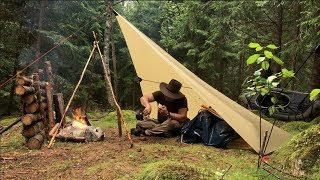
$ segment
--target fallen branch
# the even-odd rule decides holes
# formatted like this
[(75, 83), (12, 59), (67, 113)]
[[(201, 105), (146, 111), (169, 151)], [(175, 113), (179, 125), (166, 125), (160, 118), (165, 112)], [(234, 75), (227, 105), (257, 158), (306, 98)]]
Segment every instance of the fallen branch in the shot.
[(21, 121), (21, 120), (20, 116), (18, 119), (8, 126), (4, 128), (0, 131), (0, 135), (2, 135), (2, 133), (3, 133), (12, 127), (16, 124)]
[(6, 160), (16, 160), (18, 158), (14, 157), (0, 157), (0, 159), (5, 161)]

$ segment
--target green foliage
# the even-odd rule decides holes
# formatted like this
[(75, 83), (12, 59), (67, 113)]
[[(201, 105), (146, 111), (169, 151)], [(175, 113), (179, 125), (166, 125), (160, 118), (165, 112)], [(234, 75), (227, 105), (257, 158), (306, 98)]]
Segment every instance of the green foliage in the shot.
[(247, 65), (249, 65), (255, 63), (260, 56), (260, 54), (253, 54), (255, 55), (251, 55), (247, 60)]
[(315, 89), (311, 91), (310, 96), (310, 100), (314, 100), (317, 95), (320, 94), (320, 89)]
[(273, 50), (279, 48), (272, 44), (263, 47), (259, 45), (261, 44), (255, 43), (251, 43), (247, 46), (250, 48), (256, 49), (258, 52), (263, 50), (263, 54), (254, 54), (250, 56), (247, 60), (247, 65), (253, 65), (254, 63), (261, 64), (261, 69), (256, 70), (253, 77), (246, 80), (247, 86), (245, 92), (253, 95), (259, 93), (262, 97), (269, 94), (273, 97), (271, 97), (272, 106), (268, 107), (268, 111), (270, 116), (280, 109), (284, 109), (281, 105), (277, 104), (277, 100), (276, 95), (273, 94), (273, 90), (278, 87), (279, 84), (286, 79), (294, 77), (294, 73), (284, 68), (280, 72), (267, 77), (267, 78), (262, 77), (261, 71), (270, 69), (270, 65), (269, 60), (273, 60), (280, 65), (283, 65), (283, 61), (277, 57), (273, 55), (273, 53), (267, 49)]
[[(271, 70), (277, 64), (282, 66), (286, 62), (290, 62), (288, 69), (296, 69), (297, 65), (301, 64), (306, 52), (320, 40), (317, 29), (319, 22), (318, 5), (315, 0), (307, 1), (297, 1), (266, 1), (261, 2), (249, 1), (214, 1), (210, 2), (192, 1), (128, 1), (116, 4), (114, 8), (149, 37), (161, 46), (174, 57), (203, 80), (231, 98), (236, 99), (241, 92), (241, 83), (246, 77), (255, 73), (254, 79), (259, 72), (261, 77), (267, 71)], [(35, 56), (35, 45), (37, 36), (41, 35), (41, 53), (45, 52), (56, 44), (64, 37), (68, 36), (89, 21), (92, 21), (78, 32), (64, 44), (46, 56), (52, 63), (56, 91), (65, 93), (65, 99), (70, 96), (92, 47), (92, 30), (97, 32), (101, 48), (105, 23), (105, 17), (93, 18), (104, 12), (106, 3), (102, 1), (48, 1), (45, 7), (42, 30), (37, 29), (40, 9), (40, 2), (34, 1), (4, 1), (0, 7), (2, 20), (0, 22), (2, 38), (0, 44), (1, 53), (0, 62), (0, 82), (13, 75), (15, 70), (27, 65)], [(141, 91), (129, 53), (115, 19), (114, 24), (118, 74), (119, 100), (122, 107), (137, 108)], [(108, 109), (102, 68), (98, 57), (89, 67), (84, 80), (75, 99), (75, 106), (83, 105), (93, 109)], [(295, 77), (293, 90), (306, 91), (311, 73), (311, 61), (308, 61), (305, 68), (300, 71), (302, 75)], [(16, 97), (11, 100), (11, 89), (10, 85), (0, 91), (1, 107), (9, 107), (10, 102), (14, 102), (12, 108), (17, 109), (19, 101)], [(256, 54), (246, 61), (249, 67), (242, 66), (251, 52), (246, 48), (246, 44), (257, 41), (261, 43), (250, 43), (249, 46)], [(283, 18), (281, 23), (282, 31), (277, 27), (279, 17)], [(258, 83), (266, 82), (267, 76), (262, 79), (257, 79)], [(278, 7), (285, 9), (280, 17)], [(264, 87), (261, 91), (266, 95), (268, 88)], [(273, 85), (279, 82), (279, 75), (278, 78), (272, 81)], [(40, 68), (44, 67), (43, 60), (38, 63)], [(113, 73), (110, 62), (111, 75)], [(254, 70), (262, 68), (260, 72)], [(25, 73), (29, 75), (33, 70)], [(289, 73), (288, 78), (294, 73)], [(6, 112), (4, 108), (0, 110)]]

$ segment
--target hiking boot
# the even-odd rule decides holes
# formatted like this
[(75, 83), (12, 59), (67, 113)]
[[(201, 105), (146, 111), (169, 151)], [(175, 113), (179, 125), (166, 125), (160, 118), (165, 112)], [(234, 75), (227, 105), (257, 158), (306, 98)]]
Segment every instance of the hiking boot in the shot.
[(136, 136), (141, 136), (139, 135), (144, 134), (144, 131), (142, 129), (138, 128), (133, 128), (130, 130), (131, 134), (132, 134)]

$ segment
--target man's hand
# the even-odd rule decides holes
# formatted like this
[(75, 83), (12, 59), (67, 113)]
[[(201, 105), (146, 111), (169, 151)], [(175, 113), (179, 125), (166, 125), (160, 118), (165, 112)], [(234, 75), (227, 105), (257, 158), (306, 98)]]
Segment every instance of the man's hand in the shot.
[(158, 112), (163, 115), (167, 115), (169, 113), (166, 106), (159, 104), (158, 107)]
[(150, 102), (154, 102), (155, 100), (152, 94), (147, 94), (143, 96), (140, 99), (141, 104), (145, 107), (144, 112), (143, 110), (143, 115), (146, 116), (150, 115), (151, 111), (152, 111), (151, 107)]
[(152, 110), (150, 105), (147, 105), (144, 110), (143, 113), (144, 116), (146, 116), (150, 115), (151, 111)]

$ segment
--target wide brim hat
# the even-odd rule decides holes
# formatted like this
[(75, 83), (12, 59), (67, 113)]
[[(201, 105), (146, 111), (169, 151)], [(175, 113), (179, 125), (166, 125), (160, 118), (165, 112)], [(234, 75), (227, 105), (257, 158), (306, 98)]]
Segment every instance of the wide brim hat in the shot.
[(170, 84), (164, 83), (166, 82), (161, 82), (160, 85), (160, 91), (166, 96), (173, 99), (179, 99), (183, 97), (185, 97), (184, 94), (181, 93), (180, 90), (182, 86), (182, 84), (178, 81), (174, 79), (173, 79), (168, 83)]

